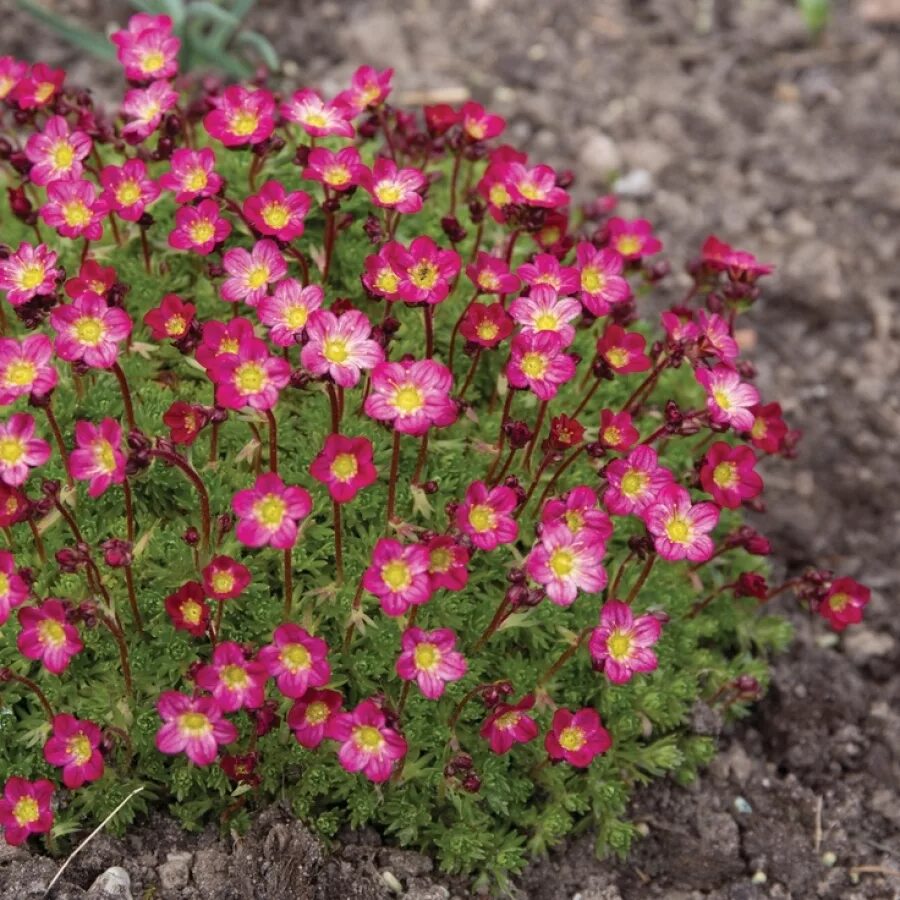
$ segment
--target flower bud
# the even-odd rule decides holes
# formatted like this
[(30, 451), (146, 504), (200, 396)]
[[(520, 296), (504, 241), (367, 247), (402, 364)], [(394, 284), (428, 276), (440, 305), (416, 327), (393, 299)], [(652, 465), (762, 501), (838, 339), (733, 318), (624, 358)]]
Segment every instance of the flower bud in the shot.
[(103, 551), (105, 564), (112, 568), (123, 568), (132, 564), (133, 558), (133, 546), (131, 542), (124, 540), (115, 538), (111, 538), (101, 543), (100, 547)]
[(194, 547), (198, 545), (200, 541), (200, 534), (197, 528), (193, 526), (189, 526), (183, 533), (181, 537), (185, 544), (186, 544), (190, 547)]
[(531, 440), (533, 433), (526, 422), (519, 420), (507, 420), (503, 425), (503, 430), (509, 442), (511, 448), (520, 449), (526, 446)]

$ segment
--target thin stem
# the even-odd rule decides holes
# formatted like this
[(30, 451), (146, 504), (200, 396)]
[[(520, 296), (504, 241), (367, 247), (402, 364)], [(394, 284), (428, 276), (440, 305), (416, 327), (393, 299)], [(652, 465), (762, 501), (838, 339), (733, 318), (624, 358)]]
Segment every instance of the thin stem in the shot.
[(505, 444), (505, 433), (504, 426), (509, 416), (514, 390), (508, 385), (507, 392), (500, 420), (497, 449), (497, 454), (490, 467), (485, 478), (486, 482), (490, 483)]
[(640, 591), (649, 576), (657, 557), (654, 553), (648, 557), (640, 574), (637, 580), (630, 591), (624, 602), (628, 605), (632, 603)]
[(480, 347), (473, 355), (471, 363), (463, 385), (458, 398), (463, 400), (472, 382), (479, 362), (482, 354), (482, 351)]
[(481, 635), (471, 651), (471, 655), (476, 654), (487, 642), (499, 627), (505, 617), (507, 610), (507, 598), (505, 593), (502, 599), (496, 610), (492, 619)]
[(323, 284), (327, 282), (331, 265), (335, 235), (335, 213), (326, 207), (325, 214), (326, 220), (325, 249), (324, 247), (325, 256), (322, 273), (322, 278)]
[(129, 481), (126, 476), (122, 483), (126, 523), (126, 535), (129, 542), (133, 543), (135, 536), (135, 529), (134, 514), (133, 497)]
[(586, 448), (587, 444), (582, 444), (571, 453), (569, 457), (565, 459), (548, 482), (543, 491), (538, 501), (539, 508), (543, 505), (544, 501), (561, 476), (578, 458)]
[(336, 575), (336, 581), (339, 586), (343, 584), (344, 580), (343, 555), (342, 522), (341, 505), (335, 500), (332, 501), (333, 513), (333, 525), (335, 545)]
[(293, 597), (293, 569), (292, 552), (293, 548), (289, 547), (283, 551), (283, 566), (284, 588), (285, 593), (284, 597), (283, 614), (284, 621), (287, 621), (291, 614)]
[(70, 469), (68, 454), (64, 439), (58, 422), (52, 410), (52, 403), (48, 402), (45, 408), (46, 417), (65, 468), (67, 485), (69, 489), (73, 488), (74, 484)]
[(497, 483), (501, 482), (507, 473), (517, 450), (517, 447), (511, 447), (503, 466), (497, 476)]
[(147, 230), (142, 227), (139, 229), (143, 256), (144, 266), (147, 274), (151, 274), (152, 267), (151, 264), (151, 256), (149, 244), (147, 236)]
[(463, 155), (461, 146), (455, 156), (451, 177), (450, 188), (450, 203), (448, 215), (454, 217), (456, 212), (458, 177)]
[(590, 401), (599, 388), (600, 384), (600, 379), (596, 379), (594, 383), (588, 391), (584, 395), (581, 401), (571, 416), (573, 419), (578, 417), (578, 416)]
[(428, 303), (423, 309), (424, 322), (426, 341), (426, 358), (431, 359), (434, 353), (434, 306)]
[(429, 433), (427, 430), (421, 439), (415, 470), (411, 479), (411, 484), (418, 484), (427, 456)]
[(16, 682), (25, 687), (33, 693), (40, 703), (49, 721), (52, 722), (54, 715), (53, 710), (46, 696), (38, 685), (30, 679), (24, 676), (15, 673), (7, 668), (0, 677), (0, 681), (5, 680)]
[(491, 685), (479, 684), (469, 690), (456, 705), (448, 721), (448, 729), (453, 732), (460, 716), (467, 703), (476, 696), (484, 691), (484, 690)]
[(617, 591), (626, 567), (634, 557), (634, 551), (630, 551), (623, 559), (619, 566), (615, 576), (610, 584), (607, 594), (612, 599), (616, 598)]
[(478, 289), (476, 288), (475, 292), (458, 317), (452, 330), (448, 353), (448, 368), (453, 372), (453, 364), (455, 353), (455, 347), (459, 330), (466, 314), (475, 302), (478, 296)]
[(576, 640), (570, 643), (566, 649), (558, 658), (544, 673), (538, 680), (536, 684), (536, 688), (540, 688), (556, 674), (565, 664), (569, 659), (575, 655), (585, 639), (592, 629), (592, 626), (586, 626), (579, 634)]
[(130, 391), (125, 374), (118, 362), (114, 362), (111, 368), (118, 382), (123, 401), (125, 415), (128, 425), (130, 431), (136, 428), (135, 414)]
[(378, 114), (378, 119), (385, 137), (391, 159), (396, 161), (396, 151), (394, 146), (390, 128), (388, 124), (386, 111), (383, 104), (379, 107)]
[(396, 711), (396, 715), (398, 719), (401, 717), (407, 701), (410, 689), (411, 682), (408, 680), (404, 680), (402, 687), (400, 696)]
[(271, 472), (278, 473), (278, 451), (277, 446), (278, 442), (276, 418), (271, 409), (265, 411), (268, 424), (269, 465)]
[(143, 632), (143, 624), (138, 605), (135, 588), (132, 567), (129, 565), (124, 567), (126, 583), (130, 608), (132, 613), (133, 623), (139, 632)]
[(685, 618), (691, 619), (696, 618), (709, 604), (726, 590), (733, 585), (727, 584), (713, 591), (701, 600), (694, 603)]
[(363, 587), (363, 580), (361, 576), (351, 604), (351, 612), (350, 621), (346, 630), (343, 645), (343, 652), (346, 654), (350, 649), (355, 632), (355, 626), (354, 619), (356, 614), (361, 607)]
[(386, 514), (386, 527), (388, 527), (393, 518), (396, 496), (396, 490), (398, 474), (400, 450), (400, 432), (395, 429), (393, 437), (392, 454), (388, 487), (388, 496)]
[(524, 461), (526, 471), (530, 471), (532, 455), (537, 444), (540, 436), (548, 405), (548, 401), (542, 401), (538, 413), (532, 436), (527, 448)]
[(28, 519), (28, 524), (33, 536), (34, 543), (38, 553), (39, 558), (42, 564), (46, 564), (47, 558), (43, 541), (39, 530), (33, 520)]
[(127, 695), (132, 698), (134, 694), (133, 684), (127, 646), (122, 631), (114, 620), (102, 616), (102, 620), (112, 635), (117, 644), (124, 681)]
[(218, 440), (220, 423), (216, 422), (212, 422), (209, 447), (209, 455), (208, 459), (209, 463), (213, 463), (216, 461), (218, 453)]
[(622, 412), (635, 412), (637, 407), (644, 401), (668, 362), (668, 357), (664, 353), (647, 376), (631, 394), (622, 407)]
[[(526, 493), (525, 498), (514, 514), (514, 518), (518, 518), (524, 511), (527, 507), (543, 474), (553, 457), (553, 453), (548, 451), (544, 456), (536, 472)], [(504, 473), (502, 471), (497, 479), (498, 483), (501, 481)]]
[(211, 523), (210, 502), (208, 493), (201, 477), (185, 459), (175, 453), (159, 449), (151, 450), (151, 455), (157, 456), (165, 462), (178, 468), (194, 486), (198, 494), (201, 510), (201, 549), (204, 559), (210, 547)]
[(333, 384), (329, 380), (326, 384), (330, 404), (331, 422), (331, 434), (338, 434), (340, 427), (340, 404)]

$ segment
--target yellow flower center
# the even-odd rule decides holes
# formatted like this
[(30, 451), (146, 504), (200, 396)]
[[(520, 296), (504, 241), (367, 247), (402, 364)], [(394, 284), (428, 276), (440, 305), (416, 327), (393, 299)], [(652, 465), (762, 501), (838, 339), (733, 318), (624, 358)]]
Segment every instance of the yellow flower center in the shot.
[(572, 572), (575, 566), (575, 556), (570, 550), (564, 549), (557, 549), (552, 552), (548, 561), (549, 567), (558, 578), (564, 578)]
[(14, 818), (19, 825), (24, 827), (37, 821), (40, 816), (40, 811), (38, 803), (36, 799), (29, 796), (19, 798), (15, 804), (12, 811)]
[(510, 711), (499, 716), (495, 721), (495, 727), (502, 730), (510, 729), (516, 726), (520, 721), (521, 715), (518, 711)]
[(42, 82), (37, 87), (34, 94), (36, 100), (40, 103), (46, 102), (55, 91), (55, 86), (53, 82)]
[(0, 573), (0, 597), (4, 597), (8, 594), (10, 586), (8, 576), (4, 573)]
[(208, 181), (208, 174), (204, 168), (197, 166), (188, 173), (184, 179), (184, 185), (189, 191), (198, 192), (206, 188)]
[(732, 405), (731, 399), (729, 393), (725, 390), (721, 388), (718, 388), (713, 391), (713, 397), (718, 406), (724, 411), (727, 411), (731, 409)]
[(625, 366), (627, 364), (629, 354), (624, 348), (618, 347), (613, 347), (606, 351), (605, 357), (611, 366), (618, 368)]
[(403, 196), (403, 191), (395, 182), (382, 182), (376, 186), (374, 191), (375, 195), (379, 201), (385, 204), (392, 204), (400, 202)]
[(605, 286), (606, 281), (605, 277), (600, 271), (593, 267), (588, 266), (583, 269), (581, 273), (581, 285), (582, 289), (589, 293), (596, 293), (602, 290)]
[(828, 601), (831, 609), (836, 612), (843, 611), (850, 602), (851, 598), (846, 592), (839, 592), (831, 596)]
[(417, 645), (414, 652), (414, 660), (417, 669), (426, 671), (430, 671), (438, 666), (441, 660), (441, 653), (437, 646), (428, 642), (422, 642)]
[(502, 184), (495, 184), (490, 188), (489, 195), (489, 199), (491, 204), (498, 207), (502, 207), (508, 205), (511, 200), (511, 196)]
[(758, 417), (754, 419), (754, 422), (751, 431), (751, 436), (758, 441), (766, 436), (768, 429), (765, 419)]
[(224, 338), (219, 345), (219, 354), (236, 354), (239, 350), (239, 343), (237, 339), (231, 338)]
[(328, 125), (328, 118), (320, 112), (311, 112), (306, 114), (305, 123), (311, 126), (321, 128)]
[(307, 723), (313, 725), (318, 725), (328, 720), (330, 714), (329, 707), (322, 701), (313, 701), (307, 708), (305, 718)]
[(734, 486), (737, 482), (737, 469), (735, 463), (726, 461), (718, 464), (713, 471), (713, 480), (716, 485), (721, 488), (729, 488)]
[(329, 185), (338, 187), (344, 185), (350, 181), (351, 175), (349, 169), (345, 166), (341, 164), (335, 164), (326, 167), (323, 172), (324, 181)]
[(39, 623), (38, 628), (39, 641), (43, 644), (49, 644), (55, 647), (65, 642), (66, 635), (63, 624), (54, 619), (45, 619)]
[(126, 180), (118, 186), (115, 193), (117, 201), (123, 206), (131, 206), (138, 202), (141, 198), (141, 190), (139, 184), (133, 180)]
[(453, 555), (449, 549), (445, 547), (439, 547), (431, 552), (429, 558), (429, 570), (433, 573), (440, 573), (447, 572), (451, 567), (453, 560)]
[(67, 225), (73, 227), (82, 227), (88, 225), (92, 219), (92, 215), (91, 211), (83, 201), (79, 199), (74, 199), (63, 204), (62, 209), (64, 219)]
[(273, 527), (280, 525), (282, 522), (286, 513), (286, 504), (280, 496), (273, 494), (269, 494), (255, 503), (253, 509), (254, 514), (258, 521), (266, 526)]
[(202, 616), (202, 606), (194, 600), (188, 600), (182, 604), (181, 611), (182, 617), (188, 624), (196, 626), (200, 623)]
[(421, 392), (415, 385), (407, 384), (397, 389), (392, 400), (394, 408), (404, 414), (411, 414), (420, 410), (424, 405), (424, 399)]
[(560, 746), (567, 751), (576, 751), (582, 748), (586, 742), (586, 738), (584, 730), (576, 726), (569, 726), (562, 729), (558, 739)]
[(280, 653), (280, 658), (283, 664), (293, 673), (310, 668), (312, 659), (309, 652), (303, 644), (295, 643), (285, 644)]
[(82, 316), (75, 321), (73, 328), (75, 335), (79, 342), (91, 346), (95, 346), (101, 342), (105, 332), (105, 328), (102, 320), (93, 316)]
[(647, 474), (641, 471), (632, 469), (628, 471), (621, 481), (621, 490), (624, 495), (629, 498), (637, 496), (644, 492), (649, 480)]
[(249, 682), (249, 678), (245, 669), (238, 665), (230, 664), (223, 667), (220, 674), (221, 681), (225, 684), (228, 689), (235, 690), (245, 688)]
[(499, 284), (499, 279), (496, 274), (490, 271), (484, 271), (478, 274), (477, 280), (478, 286), (485, 291), (492, 291), (498, 288)]
[(399, 284), (399, 279), (395, 272), (389, 267), (385, 267), (379, 271), (374, 283), (377, 288), (382, 291), (389, 294), (397, 291)]
[(25, 453), (25, 448), (24, 443), (20, 438), (7, 436), (0, 439), (0, 460), (9, 465), (13, 465), (19, 462)]
[(411, 281), (418, 287), (422, 289), (431, 289), (436, 283), (439, 276), (439, 272), (436, 266), (426, 260), (422, 260), (409, 271)]
[(223, 594), (231, 591), (234, 587), (235, 581), (234, 577), (230, 572), (224, 571), (214, 573), (211, 579), (211, 584), (215, 592)]
[(36, 366), (32, 362), (25, 360), (19, 360), (10, 364), (5, 373), (5, 380), (8, 385), (23, 386), (31, 384), (34, 380), (37, 374)]
[(235, 372), (235, 382), (240, 391), (245, 394), (257, 393), (261, 391), (267, 381), (267, 377), (264, 368), (257, 363), (253, 362), (245, 362), (238, 366)]
[(308, 310), (306, 306), (302, 305), (295, 305), (286, 308), (283, 315), (283, 321), (286, 326), (292, 329), (301, 329), (306, 325), (308, 318)]
[(381, 567), (381, 576), (383, 581), (392, 591), (397, 592), (402, 591), (408, 588), (412, 582), (412, 575), (406, 562), (402, 560), (394, 560)]
[(547, 362), (545, 358), (542, 354), (535, 352), (526, 352), (522, 357), (520, 365), (522, 372), (528, 377), (534, 379), (538, 379), (542, 377), (547, 369)]
[(215, 234), (215, 227), (212, 221), (208, 219), (201, 219), (194, 222), (190, 225), (188, 230), (192, 241), (196, 244), (203, 244), (208, 242), (214, 238)]
[(229, 124), (233, 135), (244, 137), (251, 135), (257, 130), (259, 123), (259, 118), (257, 114), (251, 110), (247, 109), (241, 109), (234, 113), (230, 118)]
[(67, 743), (66, 748), (67, 752), (73, 757), (72, 762), (78, 766), (84, 766), (90, 759), (93, 752), (89, 739), (83, 734), (78, 734), (70, 739)]
[(629, 633), (618, 630), (614, 630), (607, 640), (607, 649), (610, 656), (615, 661), (620, 662), (628, 659), (631, 654), (633, 641)]
[(268, 266), (262, 264), (254, 266), (247, 274), (246, 281), (248, 286), (252, 289), (258, 289), (263, 287), (268, 283), (270, 276), (270, 271)]
[(568, 529), (573, 533), (579, 532), (584, 526), (584, 516), (577, 510), (567, 510), (564, 516)]
[(151, 50), (143, 54), (140, 62), (140, 66), (143, 73), (149, 75), (154, 73), (163, 68), (166, 62), (166, 58), (162, 51), (157, 50)]
[(101, 468), (107, 472), (113, 472), (116, 467), (116, 461), (113, 447), (108, 440), (102, 439), (94, 442), (94, 451), (96, 464)]
[(291, 211), (286, 205), (277, 202), (273, 202), (263, 207), (261, 211), (261, 215), (263, 220), (268, 227), (277, 230), (284, 228), (290, 222), (291, 216)]
[(490, 320), (480, 323), (475, 331), (481, 339), (488, 341), (493, 340), (499, 332), (499, 328), (497, 324)]
[(68, 170), (72, 165), (74, 161), (75, 155), (73, 147), (66, 141), (59, 141), (53, 147), (50, 154), (53, 161), (54, 167), (58, 170)]
[(356, 456), (351, 453), (341, 453), (336, 456), (331, 466), (331, 473), (338, 479), (342, 481), (347, 481), (355, 477), (358, 471), (358, 462)]
[(328, 338), (324, 341), (322, 353), (325, 358), (331, 363), (340, 364), (344, 363), (348, 358), (350, 354), (347, 345), (346, 339), (338, 337), (339, 338)]
[(474, 504), (469, 512), (468, 519), (470, 525), (476, 532), (481, 533), (493, 529), (496, 525), (496, 514), (494, 510), (490, 505), (484, 504)]
[(205, 714), (198, 712), (189, 712), (181, 714), (178, 718), (178, 723), (180, 731), (187, 736), (196, 738), (204, 736), (212, 731), (212, 725), (208, 718)]
[(559, 318), (555, 314), (548, 312), (543, 312), (534, 319), (534, 325), (537, 331), (556, 331), (559, 327)]
[(639, 252), (641, 248), (641, 242), (635, 235), (623, 235), (617, 239), (616, 247), (621, 254), (627, 256)]
[(372, 726), (363, 725), (355, 728), (353, 732), (353, 739), (359, 749), (371, 752), (375, 752), (382, 747), (384, 740), (378, 729)]
[(526, 199), (533, 200), (541, 199), (546, 195), (543, 189), (533, 182), (526, 181), (518, 185), (518, 190)]
[(482, 140), (486, 132), (486, 127), (483, 122), (470, 121), (465, 124), (465, 129), (469, 136), (474, 140)]
[(21, 288), (28, 289), (34, 289), (40, 286), (44, 280), (46, 273), (46, 269), (44, 265), (40, 263), (31, 263), (24, 266), (21, 270), (18, 276), (18, 283)]
[(676, 514), (667, 523), (665, 527), (666, 533), (669, 539), (674, 543), (685, 543), (689, 542), (692, 532), (691, 524), (687, 520), (681, 516)]
[(184, 333), (187, 323), (183, 316), (177, 314), (172, 316), (166, 321), (165, 326), (166, 333), (171, 336), (179, 336)]
[(606, 443), (615, 446), (623, 439), (619, 428), (615, 426), (608, 426), (603, 432), (603, 438)]

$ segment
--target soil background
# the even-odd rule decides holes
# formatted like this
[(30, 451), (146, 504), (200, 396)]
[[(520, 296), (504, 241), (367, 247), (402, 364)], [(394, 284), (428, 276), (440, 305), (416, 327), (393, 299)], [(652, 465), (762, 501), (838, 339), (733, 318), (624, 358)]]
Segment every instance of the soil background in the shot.
[[(261, 0), (249, 23), (272, 40), (301, 83), (336, 92), (359, 63), (395, 67), (398, 102), (477, 99), (508, 118), (510, 138), (540, 160), (577, 170), (577, 194), (583, 201), (615, 184), (623, 216), (645, 216), (657, 224), (673, 266), (688, 258), (711, 231), (777, 266), (747, 324), (764, 397), (781, 400), (791, 424), (806, 433), (797, 461), (767, 461), (765, 531), (776, 547), (776, 565), (791, 574), (814, 562), (867, 582), (874, 593), (864, 624), (838, 637), (785, 604), (798, 629), (795, 644), (777, 663), (773, 689), (749, 720), (724, 729), (708, 715), (697, 726), (720, 735), (721, 755), (692, 788), (661, 783), (638, 795), (631, 810), (646, 834), (625, 863), (595, 860), (589, 836), (573, 841), (530, 868), (517, 882), (517, 896), (539, 900), (759, 900), (763, 898), (900, 899), (900, 727), (897, 600), (900, 547), (900, 4), (895, 0), (834, 1), (832, 20), (822, 40), (812, 40), (791, 0), (340, 0)], [(272, 807), (243, 840), (183, 835), (166, 819), (153, 820), (120, 841), (101, 835), (69, 869), (54, 897), (104, 896), (90, 883), (109, 866), (125, 866), (134, 896), (164, 900), (337, 900), (397, 896), (426, 900), (469, 897), (465, 885), (437, 875), (429, 858), (383, 847), (373, 833), (354, 834), (327, 852), (298, 824)], [(119, 73), (72, 50), (6, 0), (0, 0), (0, 52), (66, 66), (72, 78), (116, 102)], [(56, 862), (0, 847), (0, 897), (42, 896)], [(99, 30), (125, 20), (128, 7), (100, 0), (45, 0), (48, 7)], [(684, 277), (676, 272), (667, 287), (674, 299)]]

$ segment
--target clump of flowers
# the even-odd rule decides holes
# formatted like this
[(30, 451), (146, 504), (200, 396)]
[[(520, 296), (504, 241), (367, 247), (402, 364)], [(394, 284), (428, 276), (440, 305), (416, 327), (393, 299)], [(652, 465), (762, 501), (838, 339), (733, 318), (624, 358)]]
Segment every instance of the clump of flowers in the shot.
[[(5, 732), (0, 823), (10, 843), (92, 827), (139, 784), (145, 787), (111, 825), (163, 804), (191, 828), (214, 817), (234, 828), (276, 793), (323, 834), (372, 822), (401, 843), (436, 852), (445, 868), (499, 881), (590, 818), (601, 850), (626, 851), (633, 833), (624, 813), (632, 785), (668, 771), (685, 780), (714, 753), (710, 738), (690, 733), (691, 707), (702, 701), (739, 716), (767, 684), (766, 654), (786, 646), (790, 628), (765, 605), (788, 589), (838, 631), (860, 620), (870, 593), (854, 580), (816, 569), (770, 587), (764, 570), (769, 541), (741, 522), (742, 506), (760, 508), (766, 455), (791, 455), (798, 436), (753, 385), (753, 365), (740, 358), (735, 319), (756, 301), (768, 266), (712, 237), (689, 266), (685, 295), (673, 297), (660, 239), (649, 222), (616, 217), (614, 197), (579, 209), (569, 191), (573, 180), (504, 143), (505, 121), (474, 103), (408, 112), (390, 105), (391, 72), (360, 68), (347, 90), (330, 99), (306, 89), (280, 100), (265, 86), (177, 83), (177, 45), (167, 16), (139, 16), (113, 38), (130, 86), (113, 117), (47, 67), (2, 60), (0, 304), (0, 674)], [(659, 325), (641, 316), (651, 289), (673, 299)]]

